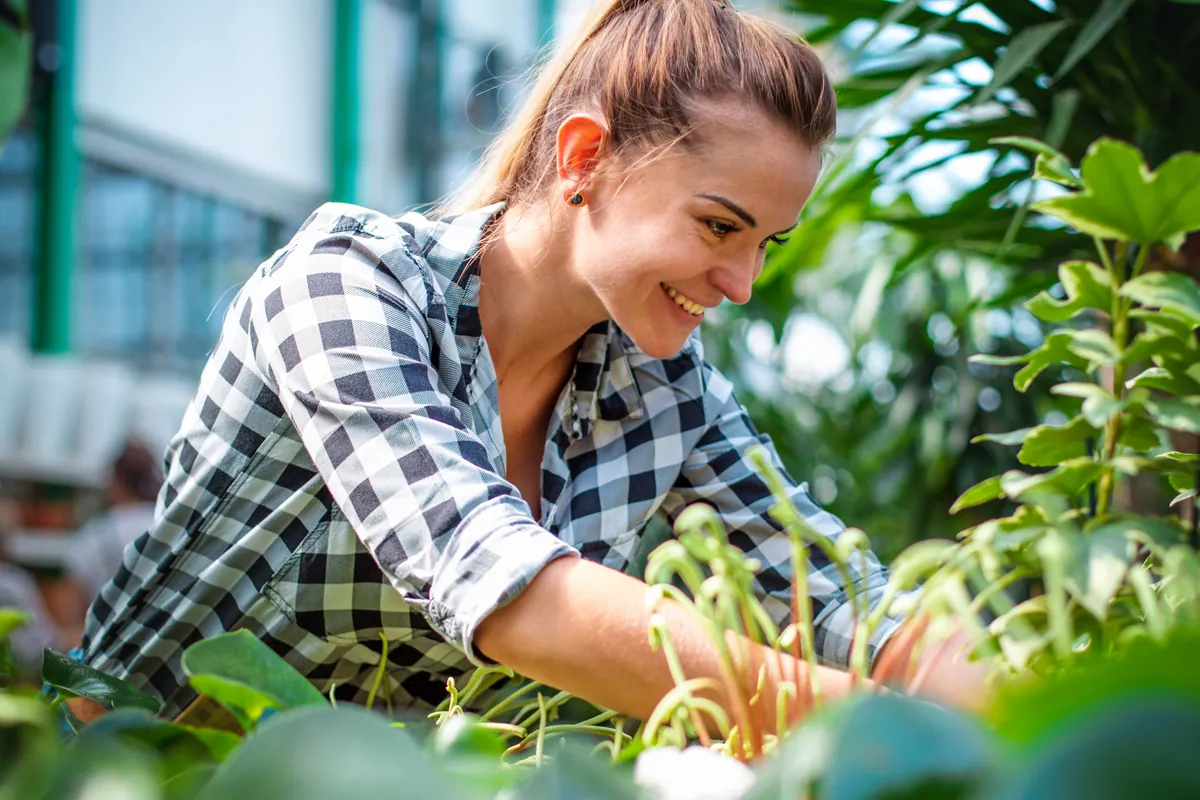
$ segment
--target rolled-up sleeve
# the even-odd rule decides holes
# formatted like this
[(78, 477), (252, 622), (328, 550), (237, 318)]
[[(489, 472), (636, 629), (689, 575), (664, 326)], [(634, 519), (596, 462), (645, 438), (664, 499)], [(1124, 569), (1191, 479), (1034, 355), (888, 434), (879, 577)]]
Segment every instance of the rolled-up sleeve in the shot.
[(298, 242), (263, 281), (261, 301), (252, 305), (250, 324), (253, 353), (335, 501), (396, 591), (426, 616), (437, 632), (479, 664), (487, 662), (471, 645), (476, 628), (490, 612), (512, 600), (550, 560), (578, 552), (536, 523), (516, 489), (497, 473), (472, 425), (469, 407), (445, 388), (461, 378), (436, 355), (455, 343), (434, 337), (422, 306), (376, 255), (345, 238)]
[[(758, 475), (746, 453), (759, 444), (766, 449), (770, 462), (784, 477), (792, 502), (815, 530), (834, 541), (846, 529), (841, 521), (820, 507), (809, 494), (806, 484), (797, 484), (785, 470), (769, 437), (758, 432), (734, 394), (729, 380), (705, 363), (705, 416), (711, 421), (685, 460), (681, 473), (665, 508), (672, 519), (690, 503), (703, 502), (713, 505), (725, 524), (731, 543), (762, 563), (754, 588), (768, 613), (781, 626), (790, 623), (792, 588), (791, 545), (787, 536), (768, 513), (774, 501), (766, 482)], [(821, 662), (847, 668), (855, 626), (848, 588), (836, 565), (830, 562), (818, 548), (809, 546), (808, 589), (813, 605), (816, 651)], [(851, 559), (850, 574), (861, 601), (864, 596), (873, 610), (881, 600), (889, 576), (874, 554), (867, 551), (865, 562), (857, 556)], [(903, 621), (898, 615), (886, 616), (869, 638), (869, 651), (872, 665), (878, 650)]]

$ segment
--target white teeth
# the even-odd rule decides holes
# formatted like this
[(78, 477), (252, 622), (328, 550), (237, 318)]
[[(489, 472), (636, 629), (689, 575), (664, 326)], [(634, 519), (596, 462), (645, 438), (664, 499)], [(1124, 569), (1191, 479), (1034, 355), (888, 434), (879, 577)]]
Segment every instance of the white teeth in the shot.
[(673, 288), (662, 282), (661, 286), (671, 299), (672, 299), (682, 308), (694, 316), (698, 316), (703, 314), (705, 307), (692, 301), (684, 295)]

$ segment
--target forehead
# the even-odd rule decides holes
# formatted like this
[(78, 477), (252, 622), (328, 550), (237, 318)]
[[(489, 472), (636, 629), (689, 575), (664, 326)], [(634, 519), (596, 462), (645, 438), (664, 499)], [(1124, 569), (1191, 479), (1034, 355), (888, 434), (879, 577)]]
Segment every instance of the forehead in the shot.
[(717, 193), (728, 197), (751, 212), (764, 227), (785, 228), (792, 224), (811, 193), (820, 169), (820, 155), (802, 141), (797, 134), (753, 106), (734, 102), (707, 103), (696, 111), (694, 132), (686, 146), (676, 149), (678, 157), (668, 159), (677, 187), (695, 193)]

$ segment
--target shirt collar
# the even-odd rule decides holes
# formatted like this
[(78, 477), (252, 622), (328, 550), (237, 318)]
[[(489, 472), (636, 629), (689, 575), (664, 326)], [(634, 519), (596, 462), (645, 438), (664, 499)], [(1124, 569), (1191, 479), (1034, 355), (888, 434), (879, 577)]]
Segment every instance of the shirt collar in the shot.
[[(480, 279), (479, 274), (479, 244), (486, 229), (504, 210), (507, 204), (500, 202), (480, 209), (434, 221), (413, 215), (406, 216), (405, 221), (412, 222), (416, 239), (428, 264), (441, 277), (447, 315), (460, 345), (460, 358), (469, 372), (478, 351), (482, 332), (478, 312)], [(587, 436), (596, 420), (617, 421), (643, 418), (644, 406), (629, 357), (637, 348), (613, 321), (604, 321), (590, 328), (583, 337), (569, 387), (571, 401), (569, 411), (563, 418), (563, 429), (572, 440)]]

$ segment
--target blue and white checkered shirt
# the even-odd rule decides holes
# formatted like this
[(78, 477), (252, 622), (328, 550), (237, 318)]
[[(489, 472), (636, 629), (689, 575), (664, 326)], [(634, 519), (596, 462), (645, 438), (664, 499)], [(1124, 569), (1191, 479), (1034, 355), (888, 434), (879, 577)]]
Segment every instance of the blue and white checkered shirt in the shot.
[[(167, 452), (167, 475), (152, 528), (125, 551), (123, 566), (92, 605), (83, 641), (86, 662), (161, 697), (172, 715), (195, 698), (180, 664), (183, 650), (202, 638), (242, 627), (255, 633), (324, 692), (346, 701), (365, 701), (382, 655), (381, 632), (389, 642), (386, 688), (395, 707), (430, 707), (443, 699), (447, 677), (458, 678), (482, 662), (471, 642), (478, 625), (493, 609), (512, 600), (551, 559), (574, 553), (616, 569), (625, 569), (649, 520), (658, 513), (671, 521), (691, 502), (706, 501), (719, 510), (734, 543), (763, 564), (756, 588), (770, 614), (782, 624), (790, 615), (790, 543), (767, 514), (773, 499), (744, 456), (749, 446), (770, 441), (756, 432), (727, 380), (705, 361), (697, 335), (671, 360), (644, 355), (612, 322), (598, 324), (585, 335), (574, 370), (553, 411), (542, 469), (541, 520), (506, 479), (495, 371), (478, 319), (480, 237), (503, 204), (437, 222), (414, 213), (396, 219), (355, 206), (328, 203), (311, 216), (292, 241), (257, 269), (233, 303), (189, 409)], [(818, 655), (831, 664), (847, 663), (853, 614), (837, 571), (816, 554), (808, 584), (814, 601)], [(792, 498), (818, 530), (834, 538), (844, 528), (797, 485)], [(887, 575), (873, 556), (853, 579), (877, 603)], [(873, 635), (871, 654), (899, 623), (891, 618)]]

